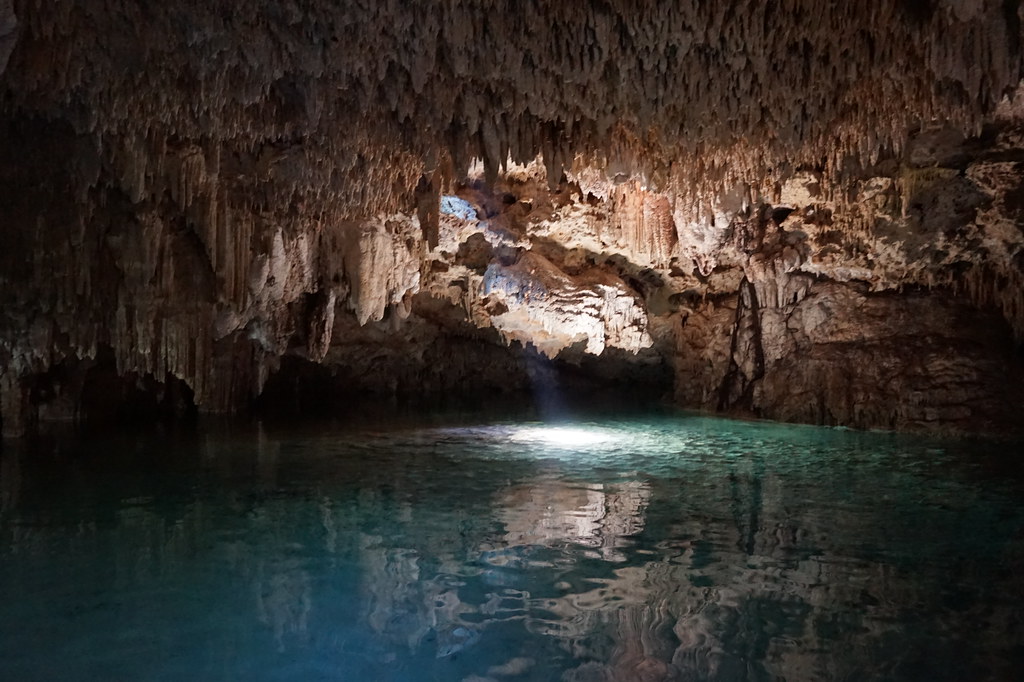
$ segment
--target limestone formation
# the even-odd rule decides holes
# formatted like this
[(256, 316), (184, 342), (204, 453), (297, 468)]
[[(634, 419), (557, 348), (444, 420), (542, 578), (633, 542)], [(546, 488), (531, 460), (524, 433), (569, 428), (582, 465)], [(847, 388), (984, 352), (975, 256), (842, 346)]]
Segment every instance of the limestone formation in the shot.
[(994, 0), (850, 3), (740, 0), (725, 3), (624, 0), (588, 4), (453, 0), (433, 3), (369, 2), (173, 2), (0, 0), (0, 430), (21, 433), (40, 418), (123, 412), (144, 393), (156, 412), (243, 410), (287, 386), (314, 383), (328, 395), (526, 388), (542, 366), (613, 377), (623, 386), (674, 384), (680, 404), (774, 418), (886, 428), (991, 429), (1008, 423), (1021, 406), (1019, 346), (1024, 339), (1024, 127), (1021, 4)]

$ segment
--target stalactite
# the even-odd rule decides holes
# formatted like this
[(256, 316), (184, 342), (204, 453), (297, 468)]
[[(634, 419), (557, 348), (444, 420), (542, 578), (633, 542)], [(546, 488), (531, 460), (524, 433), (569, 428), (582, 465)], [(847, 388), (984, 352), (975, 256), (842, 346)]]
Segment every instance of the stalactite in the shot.
[(405, 298), (419, 290), (422, 234), (417, 220), (396, 215), (391, 217), (367, 221), (349, 232), (349, 241), (344, 249), (344, 262), (351, 293), (349, 302), (360, 324), (383, 319), (387, 310), (401, 305)]
[[(1021, 106), (1010, 97), (1022, 76), (1020, 23), (1007, 15), (1005, 3), (941, 1), (910, 17), (904, 0), (863, 3), (611, 0), (599, 11), (566, 3), (450, 2), (284, 3), (256, 0), (242, 12), (226, 0), (172, 2), (0, 0), (0, 120), (43, 122), (69, 142), (67, 172), (51, 179), (53, 196), (71, 192), (72, 210), (35, 217), (15, 229), (40, 248), (29, 257), (44, 320), (49, 315), (68, 355), (94, 357), (99, 346), (113, 347), (119, 371), (182, 377), (202, 399), (219, 405), (234, 390), (209, 379), (220, 346), (251, 340), (250, 370), (258, 386), (274, 358), (297, 347), (315, 360), (329, 353), (335, 304), (363, 324), (404, 318), (434, 262), (446, 265), (466, 235), (443, 239), (437, 196), (456, 189), (473, 163), (482, 162), (487, 184), (527, 185), (547, 214), (537, 211), (509, 238), (476, 223), (471, 230), (519, 254), (543, 236), (580, 253), (576, 270), (616, 254), (626, 263), (608, 282), (549, 274), (560, 283), (544, 303), (561, 322), (512, 309), (496, 326), (510, 339), (525, 325), (558, 347), (585, 336), (587, 351), (650, 345), (640, 294), (620, 278), (648, 271), (673, 296), (733, 294), (742, 276), (765, 308), (788, 308), (803, 300), (811, 277), (864, 284), (877, 292), (912, 286), (958, 287), (980, 304), (997, 306), (1024, 339), (1020, 241), (1006, 224), (1008, 180), (982, 187), (996, 207), (955, 231), (934, 228), (912, 210), (916, 200), (965, 175), (960, 167), (913, 164), (907, 156), (908, 134), (941, 125), (970, 137), (998, 112)], [(480, 272), (461, 273), (465, 287), (453, 295), (480, 326), (488, 325)], [(772, 235), (766, 235), (772, 209), (794, 212)], [(21, 349), (27, 367), (45, 367), (48, 359)], [(552, 192), (542, 196), (533, 175), (544, 176)], [(962, 270), (974, 255), (987, 263)], [(528, 173), (508, 165), (537, 163)]]
[[(4, 85), (12, 106), (55, 114), (77, 102), (82, 133), (119, 136), (135, 147), (155, 121), (177, 139), (252, 140), (315, 139), (316, 160), (362, 158), (367, 170), (410, 180), (365, 196), (336, 187), (354, 213), (393, 211), (395, 195), (410, 192), (423, 169), (422, 159), (448, 147), (461, 171), (472, 155), (498, 168), (511, 152), (515, 161), (530, 159), (544, 147), (553, 183), (578, 152), (620, 157), (615, 130), (626, 130), (638, 140), (630, 155), (636, 168), (670, 165), (705, 188), (742, 179), (755, 183), (783, 164), (825, 164), (830, 174), (840, 174), (847, 157), (869, 166), (881, 148), (899, 152), (909, 131), (922, 122), (944, 121), (971, 134), (1021, 78), (1018, 29), (994, 2), (965, 13), (959, 3), (944, 4), (926, 15), (909, 18), (898, 0), (885, 0), (866, 9), (854, 3), (826, 4), (803, 0), (769, 11), (757, 0), (734, 6), (727, 21), (721, 4), (685, 2), (669, 7), (644, 0), (612, 8), (600, 16), (549, 3), (519, 12), (455, 2), (427, 6), (309, 4), (285, 23), (275, 3), (258, 2), (236, 21), (223, 3), (184, 2), (138, 9), (123, 0), (102, 0), (89, 6), (21, 0), (13, 5), (26, 30)], [(453, 144), (445, 144), (436, 133), (453, 132)], [(341, 96), (323, 95), (336, 84)], [(813, 15), (813, 24), (793, 19)]]

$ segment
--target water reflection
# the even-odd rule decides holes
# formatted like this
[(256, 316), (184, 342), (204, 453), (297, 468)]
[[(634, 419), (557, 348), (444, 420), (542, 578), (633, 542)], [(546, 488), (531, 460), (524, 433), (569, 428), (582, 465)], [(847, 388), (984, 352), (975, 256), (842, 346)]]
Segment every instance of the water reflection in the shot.
[(650, 491), (644, 482), (634, 481), (608, 485), (598, 483), (572, 484), (553, 475), (529, 482), (506, 487), (495, 496), (494, 509), (505, 530), (503, 544), (507, 547), (527, 547), (535, 545), (559, 546), (566, 542), (592, 549), (583, 556), (611, 561), (626, 561), (625, 556), (618, 550), (629, 545), (628, 538), (643, 530), (645, 510)]
[(662, 419), (605, 425), (622, 436), (590, 451), (538, 439), (510, 440), (510, 426), (382, 431), (371, 433), (209, 435), (192, 444), (123, 442), (49, 463), (5, 455), (0, 463), (0, 676), (6, 679), (239, 679), (510, 680), (729, 680), (1010, 679), (1024, 662), (1024, 628), (1018, 615), (1024, 603), (1024, 523), (1018, 474), (990, 476), (979, 446), (944, 446), (894, 437), (690, 419)]

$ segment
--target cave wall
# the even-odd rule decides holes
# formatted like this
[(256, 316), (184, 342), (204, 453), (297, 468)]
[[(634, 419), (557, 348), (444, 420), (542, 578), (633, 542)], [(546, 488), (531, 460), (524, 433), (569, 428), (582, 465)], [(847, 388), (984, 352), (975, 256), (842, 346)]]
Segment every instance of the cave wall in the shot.
[[(1024, 337), (1024, 112), (1021, 108), (1021, 9), (1013, 2), (879, 3), (870, 11), (847, 4), (738, 2), (728, 23), (724, 3), (603, 3), (580, 13), (545, 4), (449, 3), (418, 9), (402, 4), (255, 3), (244, 12), (225, 3), (40, 2), (0, 1), (0, 430), (21, 433), (38, 420), (124, 412), (120, 405), (146, 394), (150, 412), (235, 412), (259, 404), (309, 388), (304, 404), (340, 396), (531, 391), (544, 371), (590, 391), (586, 377), (621, 388), (671, 393), (680, 405), (763, 417), (863, 427), (987, 430), (1011, 426), (1021, 406), (1019, 345)], [(108, 391), (85, 390), (106, 376)]]
[[(86, 226), (77, 216), (75, 195), (54, 196), (51, 187), (72, 185), (71, 172), (52, 163), (58, 149), (72, 149), (75, 137), (23, 128), (7, 132), (5, 200), (11, 208), (5, 259), (4, 351), (7, 374), (4, 417), (9, 434), (39, 418), (81, 417), (113, 409), (92, 403), (82, 373), (102, 354), (129, 384), (122, 392), (148, 388), (156, 404), (166, 403), (163, 391), (182, 379), (200, 410), (223, 413), (252, 407), (320, 411), (373, 397), (532, 393), (541, 366), (568, 390), (601, 383), (673, 394), (679, 405), (783, 420), (868, 427), (978, 431), (1009, 427), (1020, 410), (1019, 291), (1013, 283), (1024, 235), (1014, 211), (1024, 178), (1015, 172), (1014, 147), (985, 153), (940, 171), (938, 184), (916, 189), (915, 201), (962, 205), (960, 217), (929, 208), (904, 216), (900, 186), (890, 176), (861, 179), (868, 216), (843, 216), (815, 195), (815, 176), (800, 176), (780, 188), (776, 205), (725, 196), (711, 216), (686, 218), (680, 197), (644, 190), (638, 183), (568, 177), (552, 191), (541, 163), (511, 169), (492, 186), (480, 175), (468, 178), (440, 201), (433, 249), (417, 214), (398, 214), (306, 230), (285, 231), (269, 220), (209, 242), (170, 205), (142, 207), (113, 192)], [(48, 154), (29, 155), (24, 148), (51, 138)], [(600, 378), (590, 383), (566, 380), (572, 373)], [(64, 225), (77, 219), (80, 230), (69, 239)]]

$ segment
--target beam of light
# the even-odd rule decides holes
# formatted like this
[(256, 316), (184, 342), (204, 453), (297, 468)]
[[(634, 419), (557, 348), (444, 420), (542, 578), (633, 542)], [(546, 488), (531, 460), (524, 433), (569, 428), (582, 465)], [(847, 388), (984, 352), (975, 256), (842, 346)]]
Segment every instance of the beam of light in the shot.
[(510, 436), (510, 440), (518, 442), (540, 443), (563, 447), (582, 447), (609, 443), (615, 441), (615, 436), (610, 432), (602, 429), (573, 427), (525, 427), (514, 430)]

